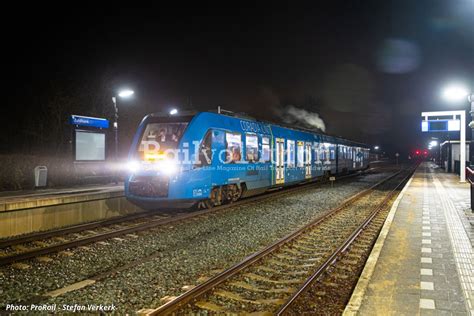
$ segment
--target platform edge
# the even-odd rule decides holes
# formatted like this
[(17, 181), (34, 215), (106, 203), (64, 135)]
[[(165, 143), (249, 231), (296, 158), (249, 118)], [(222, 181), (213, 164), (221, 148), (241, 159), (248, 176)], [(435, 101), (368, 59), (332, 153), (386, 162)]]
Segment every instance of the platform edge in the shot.
[(360, 276), (357, 284), (343, 313), (344, 316), (356, 315), (359, 311), (366, 291), (382, 249), (389, 231), (400, 202), (411, 183), (416, 173), (414, 173), (402, 190), (394, 202), (386, 219), (379, 235)]

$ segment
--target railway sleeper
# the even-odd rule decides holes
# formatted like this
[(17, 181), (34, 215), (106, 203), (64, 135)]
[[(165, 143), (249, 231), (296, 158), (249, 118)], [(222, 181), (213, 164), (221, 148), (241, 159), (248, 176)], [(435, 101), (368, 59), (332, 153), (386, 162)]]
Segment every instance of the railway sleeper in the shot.
[(281, 250), (286, 253), (291, 254), (298, 257), (301, 256), (310, 256), (310, 257), (314, 256), (314, 250), (310, 252), (299, 251), (299, 250), (292, 248), (286, 248)]
[(253, 280), (263, 282), (275, 284), (297, 284), (301, 283), (301, 280), (299, 279), (279, 280), (275, 280), (253, 273), (247, 273), (243, 276), (248, 279)]
[(231, 286), (243, 289), (254, 292), (259, 292), (277, 294), (290, 294), (296, 291), (297, 289), (292, 287), (272, 288), (263, 288), (255, 286), (246, 282), (239, 281), (235, 281), (230, 283)]
[(270, 259), (268, 262), (275, 265), (287, 267), (294, 269), (308, 269), (313, 267), (317, 264), (309, 263), (296, 265), (287, 263), (279, 260), (274, 259)]
[(267, 299), (269, 298), (256, 299), (254, 300), (245, 298), (238, 294), (231, 292), (223, 290), (216, 290), (213, 294), (229, 300), (237, 301), (237, 302), (250, 304), (257, 305), (280, 305), (284, 303), (285, 299), (278, 298), (272, 299), (273, 298)]
[(276, 275), (295, 276), (306, 275), (308, 272), (304, 270), (300, 271), (298, 271), (295, 269), (285, 271), (277, 270), (274, 269), (266, 266), (261, 266), (256, 268), (257, 270), (269, 273), (278, 274)]

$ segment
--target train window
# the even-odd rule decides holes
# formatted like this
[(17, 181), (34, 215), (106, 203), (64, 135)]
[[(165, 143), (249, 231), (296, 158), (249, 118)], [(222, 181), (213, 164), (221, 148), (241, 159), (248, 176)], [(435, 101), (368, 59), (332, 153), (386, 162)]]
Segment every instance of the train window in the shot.
[(226, 133), (226, 162), (229, 163), (233, 163), (240, 162), (242, 157), (242, 145), (241, 134), (239, 133), (228, 133), (230, 132)]
[(153, 161), (164, 159), (167, 152), (171, 152), (178, 147), (178, 143), (188, 124), (184, 122), (182, 123), (148, 123), (142, 135), (141, 141), (138, 147), (138, 152), (141, 159)]
[(268, 137), (262, 137), (262, 161), (265, 162), (269, 162), (271, 159), (270, 155), (271, 151), (270, 146), (270, 141)]
[(330, 151), (330, 160), (335, 160), (335, 151), (336, 150), (332, 149)]
[(258, 161), (258, 139), (257, 135), (253, 134), (246, 134), (246, 160), (250, 162), (254, 162)]
[(318, 160), (324, 161), (326, 158), (326, 149), (324, 147), (320, 147), (319, 152), (319, 157), (320, 159)]
[(288, 140), (287, 143), (287, 161), (288, 167), (294, 167), (295, 165), (295, 141), (291, 140)]
[(300, 141), (298, 141), (297, 144), (297, 167), (304, 167), (304, 143)]
[(202, 167), (211, 165), (212, 161), (212, 131), (208, 131), (200, 145), (199, 150), (199, 158), (195, 165), (197, 167)]

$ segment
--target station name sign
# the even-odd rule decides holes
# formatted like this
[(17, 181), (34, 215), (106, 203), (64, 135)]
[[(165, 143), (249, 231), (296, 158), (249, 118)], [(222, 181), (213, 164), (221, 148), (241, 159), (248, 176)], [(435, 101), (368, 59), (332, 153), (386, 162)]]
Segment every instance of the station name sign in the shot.
[(461, 123), (460, 120), (424, 120), (421, 122), (421, 126), (422, 132), (441, 132), (456, 131), (460, 131), (461, 127)]
[(75, 125), (82, 126), (99, 128), (103, 128), (105, 129), (109, 127), (109, 123), (108, 119), (83, 116), (75, 115), (71, 115), (70, 120), (70, 124)]

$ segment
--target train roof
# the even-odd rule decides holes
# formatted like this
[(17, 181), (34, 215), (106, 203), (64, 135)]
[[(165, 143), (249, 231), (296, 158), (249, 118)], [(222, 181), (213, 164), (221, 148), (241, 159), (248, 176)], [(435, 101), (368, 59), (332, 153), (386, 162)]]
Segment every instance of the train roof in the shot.
[(172, 115), (166, 112), (158, 112), (150, 114), (149, 116), (158, 119), (162, 118), (163, 119), (175, 121), (181, 121), (184, 119), (187, 121), (191, 121), (192, 118), (197, 115), (203, 113), (209, 113), (231, 117), (262, 123), (293, 130), (305, 132), (316, 133), (322, 136), (325, 141), (330, 141), (333, 139), (337, 139), (345, 144), (358, 145), (362, 147), (368, 147), (366, 144), (326, 133), (319, 130), (301, 127), (296, 127), (288, 124), (280, 123), (276, 123), (257, 119), (245, 113), (236, 113), (231, 111), (223, 110), (208, 110), (206, 111), (180, 111), (178, 114)]

